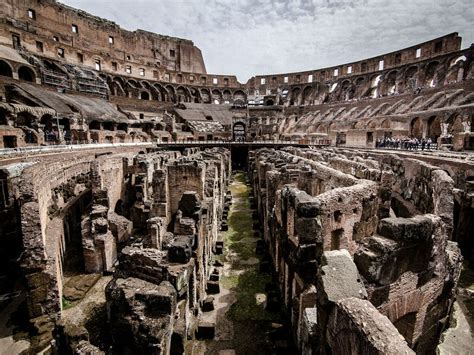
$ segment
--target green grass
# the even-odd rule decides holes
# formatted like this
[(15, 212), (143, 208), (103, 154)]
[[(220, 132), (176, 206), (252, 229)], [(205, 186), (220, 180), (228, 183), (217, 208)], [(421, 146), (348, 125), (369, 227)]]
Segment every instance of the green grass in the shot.
[(74, 305), (73, 303), (69, 301), (65, 298), (63, 296), (62, 301), (62, 306), (63, 310), (65, 310), (73, 307)]
[(234, 198), (239, 198), (233, 206), (231, 207), (228, 218), (228, 222), (229, 228), (224, 235), (224, 240), (225, 244), (231, 252), (237, 254), (240, 260), (246, 260), (253, 256), (255, 252), (255, 242), (250, 242), (242, 239), (255, 239), (253, 236), (253, 223), (249, 201), (249, 189), (245, 184), (245, 177), (243, 173), (237, 173), (234, 178), (234, 182), (231, 186), (231, 191)]
[(239, 173), (234, 176), (234, 182), (230, 188), (234, 199), (234, 203), (231, 207), (228, 218), (229, 229), (224, 234), (224, 242), (226, 247), (225, 256), (228, 261), (230, 253), (239, 260), (233, 264), (232, 268), (242, 270), (240, 273), (222, 277), (221, 282), (223, 286), (230, 289), (234, 289), (237, 297), (236, 301), (229, 309), (227, 316), (234, 321), (271, 321), (280, 319), (280, 314), (266, 311), (263, 304), (257, 304), (256, 298), (256, 294), (261, 293), (265, 293), (265, 285), (272, 280), (270, 275), (258, 272), (258, 263), (253, 265), (245, 265), (237, 262), (247, 260), (255, 256), (255, 250), (257, 238), (254, 238), (252, 214), (249, 201), (249, 188), (245, 183), (245, 174)]
[(237, 300), (231, 307), (227, 314), (232, 320), (239, 321), (253, 320), (254, 321), (272, 321), (280, 319), (280, 314), (266, 311), (263, 304), (257, 304), (256, 299), (256, 293), (265, 293), (265, 284), (271, 281), (270, 275), (261, 273), (254, 269), (249, 269), (231, 281), (237, 284), (236, 287)]

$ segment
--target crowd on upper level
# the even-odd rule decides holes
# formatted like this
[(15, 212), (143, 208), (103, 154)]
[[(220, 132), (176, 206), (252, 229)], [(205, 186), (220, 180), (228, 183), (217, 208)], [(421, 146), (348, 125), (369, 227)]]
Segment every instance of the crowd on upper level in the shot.
[(398, 138), (384, 137), (386, 138), (376, 139), (376, 148), (400, 149), (407, 150), (425, 150), (437, 149), (437, 143), (433, 142), (431, 138), (423, 138), (419, 139), (415, 137), (406, 137)]

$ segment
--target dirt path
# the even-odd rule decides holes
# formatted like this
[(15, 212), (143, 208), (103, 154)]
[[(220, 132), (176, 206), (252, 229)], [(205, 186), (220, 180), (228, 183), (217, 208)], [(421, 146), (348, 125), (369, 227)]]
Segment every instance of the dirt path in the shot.
[(267, 333), (273, 330), (272, 326), (281, 322), (282, 316), (281, 312), (270, 312), (265, 309), (266, 300), (265, 285), (271, 281), (271, 275), (259, 271), (260, 257), (255, 254), (256, 244), (259, 238), (254, 236), (252, 214), (249, 199), (249, 188), (245, 183), (245, 175), (237, 172), (230, 187), (233, 197), (228, 219), (229, 230), (223, 233), (222, 237), (224, 241), (224, 255), (215, 258), (224, 264), (220, 269), (220, 293), (215, 298), (215, 311), (204, 313), (202, 319), (215, 321), (216, 327), (215, 338), (211, 341), (196, 341), (190, 353), (197, 354), (217, 354), (221, 355), (242, 354), (274, 354), (274, 342), (270, 341)]

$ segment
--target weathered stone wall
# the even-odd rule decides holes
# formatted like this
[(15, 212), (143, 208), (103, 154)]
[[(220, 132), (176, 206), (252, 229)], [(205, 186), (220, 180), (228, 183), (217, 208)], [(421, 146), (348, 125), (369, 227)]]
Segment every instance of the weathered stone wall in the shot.
[[(403, 336), (410, 347), (420, 353), (428, 353), (433, 350), (439, 336), (439, 322), (443, 322), (449, 313), (459, 273), (460, 255), (455, 245), (448, 241), (452, 233), (453, 181), (444, 171), (436, 167), (414, 159), (398, 159), (392, 156), (370, 159), (354, 152), (345, 155), (339, 150), (315, 150), (287, 148), (282, 151), (262, 149), (250, 155), (250, 172), (260, 218), (266, 227), (264, 235), (278, 278), (284, 301), (289, 310), (300, 350), (323, 352), (325, 342), (329, 348), (341, 351), (351, 346), (372, 353), (384, 353), (388, 350), (375, 340)], [(364, 282), (365, 288), (359, 298), (368, 298), (365, 304), (359, 304), (349, 313), (357, 318), (380, 319), (389, 326), (375, 330), (381, 335), (371, 337), (370, 328), (364, 328), (369, 322), (336, 318), (337, 300), (352, 297), (350, 289), (343, 289), (355, 282)], [(393, 198), (398, 198), (413, 217), (396, 216)], [(346, 265), (335, 261), (338, 257), (329, 255), (332, 251), (347, 250)], [(336, 292), (337, 297), (328, 303), (327, 292)], [(330, 318), (339, 320), (332, 324), (335, 330), (328, 330)], [(406, 352), (408, 348), (404, 341), (398, 344)], [(316, 294), (317, 302), (311, 301), (311, 294)], [(350, 268), (355, 270), (354, 274), (347, 273)], [(328, 260), (336, 263), (328, 267)], [(328, 332), (334, 332), (332, 339)]]

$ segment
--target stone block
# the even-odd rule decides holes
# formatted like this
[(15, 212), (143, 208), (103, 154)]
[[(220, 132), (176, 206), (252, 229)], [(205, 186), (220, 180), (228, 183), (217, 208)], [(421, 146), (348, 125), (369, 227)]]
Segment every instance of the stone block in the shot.
[(206, 290), (208, 294), (218, 294), (220, 291), (220, 286), (218, 281), (207, 281), (207, 283)]
[(214, 297), (210, 296), (208, 296), (202, 301), (202, 305), (201, 308), (203, 312), (209, 312), (214, 310)]
[(212, 322), (208, 322), (200, 321), (198, 325), (198, 327), (196, 337), (199, 339), (213, 339), (215, 335), (215, 323)]
[(334, 303), (341, 299), (350, 297), (367, 298), (367, 293), (361, 280), (356, 266), (347, 250), (343, 249), (324, 252), (320, 269), (318, 275), (318, 295), (319, 301), (323, 304), (330, 302)]

